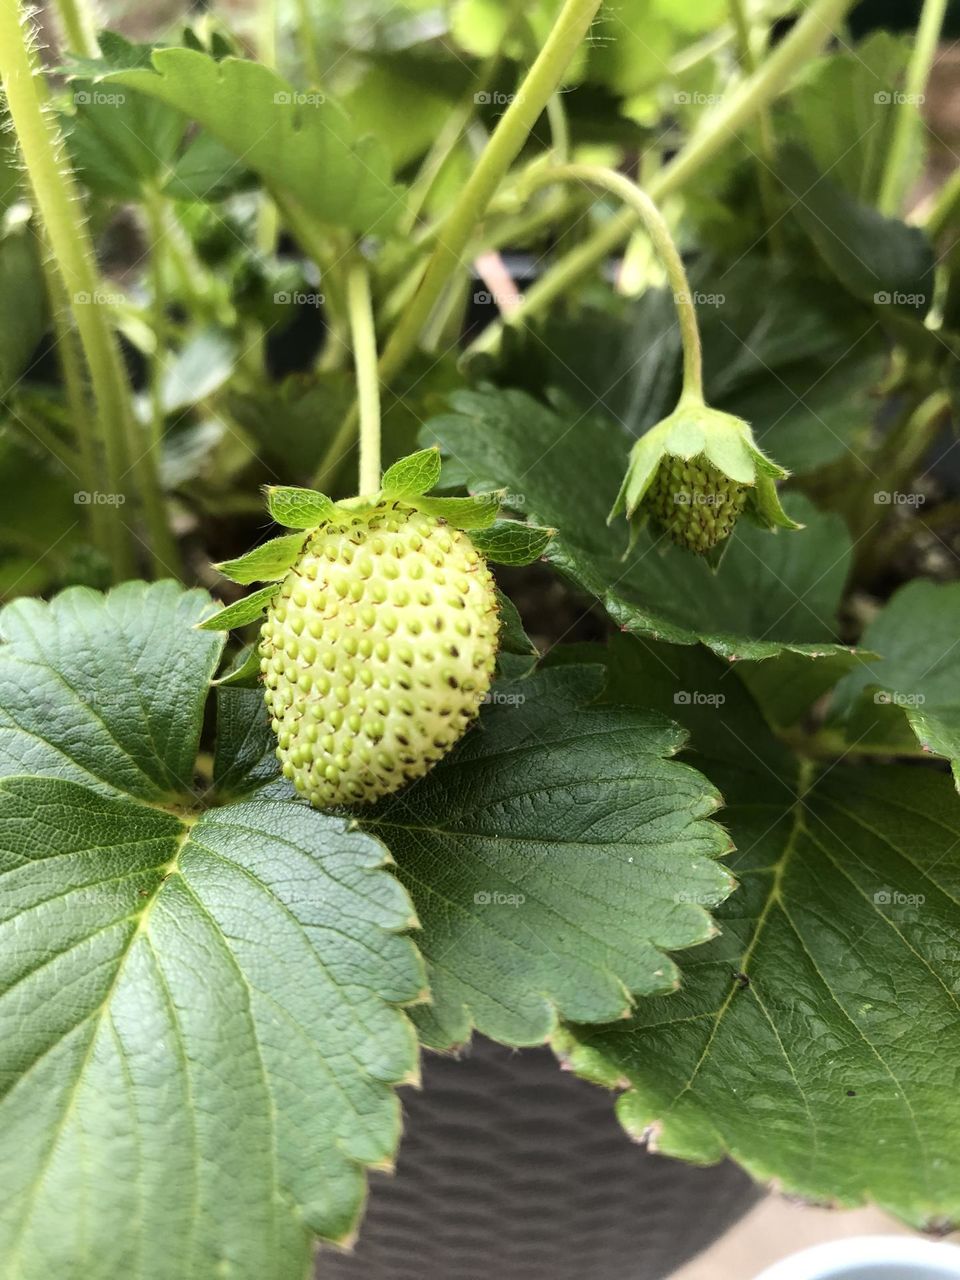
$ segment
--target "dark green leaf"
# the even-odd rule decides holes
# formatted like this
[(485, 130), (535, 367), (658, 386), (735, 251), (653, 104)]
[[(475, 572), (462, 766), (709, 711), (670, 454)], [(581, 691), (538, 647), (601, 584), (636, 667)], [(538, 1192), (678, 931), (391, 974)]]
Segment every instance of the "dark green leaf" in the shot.
[(939, 584), (918, 580), (903, 586), (864, 631), (863, 644), (867, 650), (880, 655), (879, 660), (863, 654), (856, 668), (838, 685), (833, 711), (834, 722), (845, 722), (848, 737), (859, 745), (888, 746), (893, 754), (914, 749), (913, 737), (924, 752), (931, 752), (949, 759), (960, 788), (960, 583)]
[(879, 214), (875, 209), (854, 200), (828, 176), (823, 175), (803, 151), (793, 146), (782, 152), (778, 170), (795, 203), (792, 212), (831, 271), (855, 298), (923, 319), (933, 303), (934, 250), (921, 229)]
[(871, 1202), (919, 1227), (956, 1223), (960, 1215), (960, 1161), (952, 1135), (960, 1119), (952, 1069), (960, 1050), (960, 961), (950, 941), (960, 927), (960, 810), (949, 779), (917, 768), (794, 765), (762, 725), (735, 678), (704, 651), (645, 645), (620, 658), (610, 697), (670, 708), (693, 733), (694, 760), (726, 794), (725, 815), (738, 849), (730, 865), (742, 886), (716, 914), (724, 932), (695, 955), (680, 960), (684, 981), (678, 993), (641, 1002), (630, 1020), (603, 1028), (577, 1026), (557, 1043), (578, 1069), (608, 1084), (625, 1077), (629, 1087), (617, 1107), (627, 1131), (665, 1153), (704, 1163), (731, 1155), (755, 1177), (806, 1198), (845, 1207)]
[(427, 1043), (442, 1046), (467, 1039), (471, 1025), (501, 1041), (526, 1045), (542, 1041), (556, 1025), (558, 1014), (592, 1022), (625, 1016), (635, 995), (672, 989), (677, 971), (664, 950), (696, 945), (712, 935), (708, 910), (730, 891), (730, 877), (714, 860), (726, 850), (726, 836), (709, 818), (718, 798), (695, 772), (668, 759), (683, 741), (675, 727), (660, 715), (591, 706), (602, 682), (596, 668), (562, 667), (493, 689), (477, 730), (415, 786), (383, 802), (363, 819), (365, 827), (385, 839), (397, 861), (397, 875), (412, 893), (423, 930), (417, 939), (427, 959), (433, 1002), (418, 1020)]
[[(410, 940), (399, 935), (413, 920), (406, 894), (382, 868), (386, 851), (368, 836), (295, 801), (260, 794), (225, 804), (230, 788), (251, 790), (263, 757), (263, 700), (242, 690), (221, 690), (216, 769), (219, 806), (204, 810), (192, 780), (209, 681), (222, 641), (193, 627), (211, 603), (203, 593), (129, 583), (106, 596), (71, 589), (48, 605), (25, 601), (0, 613), (0, 876), (4, 882), (0, 918), (0, 1252), (7, 1270), (26, 1280), (71, 1272), (95, 1280), (204, 1280), (225, 1269), (240, 1280), (301, 1280), (311, 1262), (313, 1232), (342, 1242), (352, 1231), (364, 1196), (364, 1165), (390, 1163), (399, 1132), (399, 1110), (390, 1085), (416, 1075), (416, 1038), (397, 1005), (419, 996), (423, 974)], [(250, 716), (249, 698), (260, 701), (260, 722)]]
[(642, 533), (629, 553), (624, 521), (608, 528), (607, 517), (625, 470), (630, 441), (618, 427), (606, 420), (556, 413), (517, 392), (462, 392), (453, 398), (456, 413), (431, 420), (424, 429), (425, 440), (438, 441), (467, 469), (472, 487), (504, 485), (520, 499), (530, 519), (559, 529), (546, 551), (548, 559), (601, 601), (618, 624), (636, 632), (688, 644), (701, 640), (727, 658), (765, 658), (788, 648), (813, 656), (833, 651), (834, 618), (848, 570), (850, 541), (841, 519), (820, 514), (801, 498), (788, 495), (789, 513), (807, 526), (802, 532), (771, 534), (741, 521), (717, 573), (691, 554)]

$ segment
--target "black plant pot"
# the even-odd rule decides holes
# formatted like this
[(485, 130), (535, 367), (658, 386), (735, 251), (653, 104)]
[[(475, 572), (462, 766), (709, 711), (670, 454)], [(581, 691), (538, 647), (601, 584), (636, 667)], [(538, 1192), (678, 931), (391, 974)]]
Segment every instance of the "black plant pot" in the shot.
[(395, 1176), (373, 1175), (371, 1197), (357, 1247), (351, 1255), (322, 1248), (315, 1274), (323, 1280), (659, 1280), (704, 1248), (757, 1201), (762, 1192), (732, 1163), (701, 1170), (652, 1154), (629, 1141), (615, 1119), (610, 1094), (563, 1071), (549, 1049), (514, 1051), (478, 1037), (460, 1059), (426, 1055), (423, 1092), (404, 1090), (405, 1132)]

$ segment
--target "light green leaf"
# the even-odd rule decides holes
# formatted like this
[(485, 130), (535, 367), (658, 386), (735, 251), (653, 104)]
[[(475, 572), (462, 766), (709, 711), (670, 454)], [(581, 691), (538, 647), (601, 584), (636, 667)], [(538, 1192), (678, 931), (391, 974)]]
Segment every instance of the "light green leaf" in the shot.
[(300, 532), (281, 536), (257, 547), (243, 556), (213, 566), (225, 577), (239, 584), (245, 585), (258, 581), (278, 581), (283, 578), (299, 556), (305, 541), (305, 533)]
[(740, 521), (718, 573), (693, 555), (641, 532), (629, 552), (626, 527), (607, 527), (606, 519), (626, 468), (630, 439), (606, 419), (570, 420), (520, 392), (460, 392), (451, 399), (457, 412), (432, 419), (424, 428), (424, 439), (439, 441), (466, 469), (475, 488), (505, 484), (532, 520), (559, 530), (545, 551), (549, 560), (604, 604), (616, 623), (632, 631), (688, 645), (700, 640), (727, 658), (765, 658), (787, 649), (813, 656), (833, 652), (834, 619), (848, 570), (850, 542), (841, 518), (819, 514), (803, 498), (787, 495), (789, 514), (807, 526), (802, 532), (778, 536)]
[(834, 724), (844, 722), (849, 739), (876, 747), (888, 746), (892, 754), (919, 749), (949, 758), (959, 789), (960, 784), (960, 583), (938, 584), (917, 579), (901, 588), (864, 631), (863, 646), (881, 656), (876, 660), (867, 653), (837, 688), (832, 717)]
[(417, 509), (427, 514), (444, 520), (454, 527), (469, 531), (488, 529), (494, 522), (501, 506), (503, 493), (499, 491), (491, 493), (484, 492), (466, 497), (421, 497), (416, 500)]
[(260, 63), (228, 57), (220, 61), (192, 49), (162, 48), (153, 52), (153, 69), (129, 69), (111, 73), (101, 80), (102, 86), (126, 86), (168, 103), (202, 126), (249, 168), (258, 173), (276, 196), (293, 198), (304, 210), (324, 222), (364, 234), (383, 234), (402, 208), (400, 194), (391, 186), (387, 156), (374, 138), (358, 139), (344, 112), (319, 93), (299, 93), (278, 74)]
[(205, 328), (193, 334), (182, 348), (165, 363), (161, 392), (164, 412), (170, 414), (200, 403), (224, 385), (233, 371), (238, 352), (237, 342), (228, 334), (215, 328)]
[(384, 801), (362, 819), (365, 828), (385, 839), (397, 862), (397, 875), (413, 896), (423, 930), (417, 939), (426, 958), (433, 1003), (417, 1014), (425, 1042), (440, 1047), (466, 1040), (472, 1025), (496, 1039), (515, 1044), (541, 1043), (557, 1025), (558, 1016), (598, 1022), (625, 1016), (636, 996), (673, 988), (677, 969), (664, 952), (704, 942), (714, 930), (707, 910), (730, 892), (731, 879), (716, 859), (728, 847), (724, 831), (707, 819), (717, 806), (717, 796), (696, 772), (669, 759), (683, 741), (676, 727), (657, 714), (591, 706), (602, 682), (597, 668), (569, 666), (543, 672), (512, 684), (495, 686), (476, 730), (414, 787)]
[(671, 710), (692, 733), (692, 759), (726, 794), (725, 819), (738, 848), (730, 864), (742, 886), (716, 913), (723, 933), (696, 954), (678, 959), (684, 976), (678, 993), (641, 1002), (629, 1021), (601, 1028), (577, 1026), (557, 1037), (558, 1049), (582, 1072), (603, 1082), (627, 1081), (617, 1111), (629, 1132), (664, 1153), (707, 1164), (730, 1155), (755, 1177), (795, 1195), (844, 1207), (872, 1202), (918, 1227), (954, 1225), (960, 1218), (960, 1155), (953, 1139), (960, 1117), (953, 1072), (960, 1050), (960, 958), (951, 942), (960, 927), (960, 807), (947, 777), (916, 768), (797, 765), (764, 728), (742, 687), (719, 662), (700, 650), (623, 642), (608, 697)]
[(336, 504), (329, 498), (315, 490), (290, 486), (279, 486), (266, 488), (268, 510), (275, 521), (284, 527), (296, 529), (312, 529), (336, 515)]
[(389, 495), (401, 498), (426, 494), (437, 485), (440, 478), (441, 464), (439, 450), (435, 448), (421, 450), (400, 459), (387, 469), (382, 478), (382, 490)]
[(291, 799), (258, 792), (231, 804), (226, 779), (249, 792), (263, 748), (262, 724), (250, 719), (247, 690), (220, 690), (221, 720), (215, 795), (194, 788), (194, 770), (209, 680), (223, 640), (194, 629), (210, 599), (166, 584), (126, 584), (106, 597), (74, 588), (47, 605), (26, 601), (0, 613), (0, 831), (0, 1167), (0, 1254), (5, 1272), (23, 1279), (74, 1274), (93, 1280), (202, 1280), (226, 1272), (240, 1280), (302, 1280), (310, 1263), (313, 1232), (338, 1241), (351, 1235), (364, 1195), (364, 1165), (389, 1165), (399, 1132), (399, 1110), (390, 1085), (416, 1076), (413, 1028), (396, 1006), (419, 996), (423, 974), (405, 930), (413, 918), (404, 890), (382, 869), (386, 851), (368, 836)]
[(277, 590), (276, 585), (271, 585), (250, 594), (228, 606), (198, 624), (200, 630), (227, 631), (254, 621), (263, 614)]

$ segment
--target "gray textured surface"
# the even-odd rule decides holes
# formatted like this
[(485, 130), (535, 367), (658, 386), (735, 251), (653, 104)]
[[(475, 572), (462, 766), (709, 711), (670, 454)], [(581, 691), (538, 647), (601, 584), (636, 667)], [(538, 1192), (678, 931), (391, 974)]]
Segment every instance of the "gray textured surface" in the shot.
[(513, 1051), (478, 1037), (460, 1060), (425, 1055), (423, 1092), (404, 1090), (405, 1133), (395, 1177), (372, 1176), (370, 1205), (353, 1255), (322, 1249), (315, 1274), (323, 1280), (659, 1280), (702, 1249), (755, 1202), (761, 1192), (732, 1164), (699, 1170), (655, 1155), (628, 1141), (614, 1118), (611, 1095), (560, 1070), (548, 1049)]

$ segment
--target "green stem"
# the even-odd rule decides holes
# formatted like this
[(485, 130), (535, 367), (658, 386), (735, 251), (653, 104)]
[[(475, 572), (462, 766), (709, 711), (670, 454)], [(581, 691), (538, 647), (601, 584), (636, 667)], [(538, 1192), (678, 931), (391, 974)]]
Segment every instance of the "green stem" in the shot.
[[(855, 0), (814, 0), (797, 23), (756, 72), (735, 89), (705, 119), (676, 157), (656, 174), (648, 185), (648, 195), (658, 203), (681, 187), (700, 171), (755, 114), (786, 89), (794, 72), (820, 50)], [(529, 316), (545, 308), (562, 296), (582, 277), (610, 256), (635, 229), (638, 215), (631, 207), (605, 222), (591, 237), (558, 261), (525, 295), (521, 305), (509, 317), (510, 326), (523, 325)], [(503, 325), (491, 324), (471, 350), (491, 350), (497, 346)]]
[[(475, 227), (483, 215), (502, 178), (519, 153), (536, 120), (559, 85), (565, 71), (587, 33), (602, 0), (566, 0), (549, 35), (513, 101), (500, 120), (462, 192), (444, 222), (419, 289), (387, 343), (380, 362), (380, 379), (388, 382), (414, 350), (425, 323), (451, 275), (462, 265), (462, 258)], [(356, 415), (353, 411), (345, 420), (324, 457), (317, 472), (318, 482), (335, 466), (356, 429)]]
[(381, 442), (380, 397), (376, 339), (369, 275), (365, 262), (359, 259), (351, 265), (347, 275), (347, 301), (358, 390), (360, 443), (359, 492), (361, 496), (370, 496), (379, 492), (381, 481)]
[[(0, 4), (0, 75), (35, 199), (70, 302), (92, 379), (98, 412), (92, 418), (99, 427), (105, 455), (105, 479), (110, 490), (118, 494), (126, 468), (132, 433), (127, 386), (118, 349), (102, 308), (97, 304), (98, 280), (93, 250), (87, 226), (80, 215), (80, 198), (71, 173), (63, 168), (58, 159), (64, 145), (54, 115), (44, 110), (39, 78), (21, 22), (19, 5), (8, 3)], [(114, 562), (126, 573), (132, 564), (132, 547), (120, 536)]]
[(936, 242), (944, 230), (954, 219), (960, 206), (960, 167), (953, 172), (940, 189), (930, 207), (923, 225), (930, 239)]
[(87, 58), (95, 59), (101, 55), (93, 23), (85, 8), (83, 0), (56, 0), (56, 9), (67, 52)]
[(642, 222), (668, 278), (679, 323), (683, 350), (683, 375), (682, 398), (703, 403), (701, 342), (692, 293), (682, 259), (665, 220), (656, 205), (644, 191), (624, 175), (600, 166), (572, 164), (530, 174), (530, 182), (534, 187), (556, 182), (579, 183), (603, 189), (624, 202)]
[(935, 56), (946, 11), (947, 0), (924, 0), (914, 48), (908, 65), (904, 91), (895, 108), (896, 112), (893, 135), (890, 145), (878, 200), (879, 211), (889, 216), (896, 216), (900, 211), (905, 194), (911, 168), (919, 119), (916, 104), (924, 93)]

